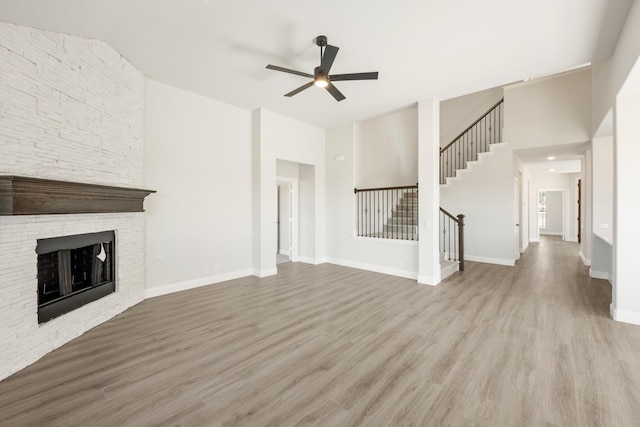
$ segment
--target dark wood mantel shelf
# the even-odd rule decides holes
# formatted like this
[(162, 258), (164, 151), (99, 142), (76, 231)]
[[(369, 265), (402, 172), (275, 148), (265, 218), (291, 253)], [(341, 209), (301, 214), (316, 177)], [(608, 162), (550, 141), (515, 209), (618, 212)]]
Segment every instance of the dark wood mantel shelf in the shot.
[(143, 201), (146, 196), (156, 191), (151, 190), (109, 186), (15, 176), (0, 176), (0, 215), (35, 215), (124, 212), (143, 212)]

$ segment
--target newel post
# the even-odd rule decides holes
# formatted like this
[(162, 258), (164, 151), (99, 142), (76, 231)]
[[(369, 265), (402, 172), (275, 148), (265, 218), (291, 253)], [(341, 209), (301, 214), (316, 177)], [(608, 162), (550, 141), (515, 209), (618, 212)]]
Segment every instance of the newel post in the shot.
[(464, 214), (457, 215), (458, 221), (458, 248), (459, 252), (458, 256), (459, 262), (459, 271), (464, 271), (464, 219), (465, 215)]

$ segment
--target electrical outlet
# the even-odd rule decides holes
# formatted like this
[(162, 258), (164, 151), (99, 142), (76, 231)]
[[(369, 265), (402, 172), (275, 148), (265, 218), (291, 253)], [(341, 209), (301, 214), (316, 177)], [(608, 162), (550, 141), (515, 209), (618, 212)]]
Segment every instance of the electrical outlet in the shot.
[(203, 271), (205, 274), (209, 273), (210, 270), (208, 266), (204, 266)]
[(214, 272), (217, 273), (219, 272), (220, 268), (221, 267), (217, 264), (215, 264), (214, 267)]

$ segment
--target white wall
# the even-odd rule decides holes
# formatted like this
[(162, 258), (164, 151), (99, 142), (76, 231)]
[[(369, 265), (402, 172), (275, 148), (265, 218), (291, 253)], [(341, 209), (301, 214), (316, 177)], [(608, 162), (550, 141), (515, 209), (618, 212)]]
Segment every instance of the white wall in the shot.
[(515, 85), (505, 88), (505, 110), (504, 114), (505, 126), (505, 140), (513, 150), (536, 147), (588, 142), (591, 138), (591, 71), (589, 69), (565, 74), (558, 77), (542, 79)]
[[(313, 263), (324, 262), (325, 254), (325, 135), (324, 130), (261, 108), (252, 113), (253, 187), (253, 264), (254, 274), (261, 277), (276, 274), (276, 255), (273, 249), (276, 245), (276, 230), (274, 226), (276, 209), (276, 168), (278, 159), (300, 164), (300, 236), (300, 260)], [(313, 166), (313, 171), (302, 166)]]
[(367, 188), (416, 185), (418, 176), (418, 134), (417, 109), (411, 109), (390, 114), (367, 121), (355, 124), (355, 187), (360, 188)]
[(147, 78), (145, 86), (145, 185), (158, 191), (146, 205), (146, 283), (148, 295), (155, 295), (251, 274), (252, 201), (251, 196), (251, 113)]
[[(640, 169), (636, 161), (640, 156), (640, 87), (631, 92), (618, 93), (614, 108), (615, 125), (614, 164), (614, 213), (612, 268), (613, 282), (613, 297), (611, 311), (614, 319), (640, 325), (640, 271), (637, 267), (638, 242), (640, 242), (640, 227), (638, 223), (638, 211), (640, 211), (640, 192), (637, 185), (640, 180)], [(640, 79), (640, 61), (634, 69), (635, 77)]]
[(602, 61), (593, 62), (592, 69), (593, 77), (592, 81), (593, 99), (591, 112), (592, 116), (592, 135), (597, 130), (604, 118), (614, 105), (615, 98), (635, 65), (640, 53), (640, 2), (634, 1), (629, 10), (625, 23), (618, 40), (613, 57)]
[(591, 266), (591, 256), (593, 220), (592, 191), (593, 182), (592, 163), (592, 151), (590, 148), (585, 151), (584, 157), (581, 163), (582, 167), (581, 178), (581, 207), (582, 211), (581, 213), (582, 221), (580, 233), (581, 237), (580, 257), (585, 265)]
[(327, 130), (326, 161), (326, 182), (327, 260), (332, 263), (371, 270), (416, 279), (418, 269), (418, 248), (416, 242), (385, 239), (355, 237), (355, 198), (353, 189), (355, 185), (355, 145), (356, 123)]
[(613, 137), (607, 137), (593, 139), (592, 146), (593, 200), (593, 230), (604, 230), (610, 234), (613, 226), (613, 184), (614, 176), (613, 141)]
[(276, 161), (276, 173), (278, 177), (284, 177), (289, 178), (298, 179), (299, 173), (299, 164), (297, 163), (287, 161), (278, 159)]
[(494, 88), (442, 101), (440, 104), (440, 148), (448, 144), (470, 125), (485, 113), (502, 98), (504, 92), (502, 88)]

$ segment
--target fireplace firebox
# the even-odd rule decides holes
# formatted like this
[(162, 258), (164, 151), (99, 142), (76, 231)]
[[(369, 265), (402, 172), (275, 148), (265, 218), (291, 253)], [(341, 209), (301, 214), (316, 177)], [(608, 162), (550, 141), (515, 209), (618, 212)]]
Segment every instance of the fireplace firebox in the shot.
[(114, 292), (115, 292), (115, 234), (112, 230), (104, 232), (76, 235), (37, 240), (36, 252), (37, 256), (38, 322), (43, 323)]

